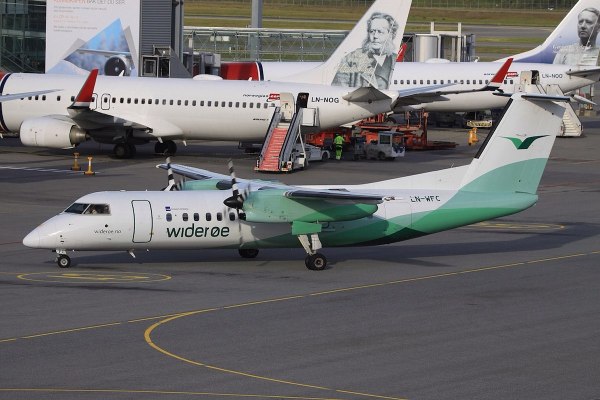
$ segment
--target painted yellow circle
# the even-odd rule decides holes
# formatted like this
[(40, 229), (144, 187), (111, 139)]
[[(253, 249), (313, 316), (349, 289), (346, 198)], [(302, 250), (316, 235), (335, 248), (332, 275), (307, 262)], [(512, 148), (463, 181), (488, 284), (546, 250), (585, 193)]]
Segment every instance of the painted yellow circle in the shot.
[(538, 231), (551, 231), (565, 229), (564, 225), (545, 223), (530, 223), (508, 222), (498, 222), (486, 221), (462, 227), (468, 229), (492, 230), (499, 231), (521, 231), (525, 232)]
[(25, 274), (18, 275), (17, 278), (23, 280), (41, 282), (66, 283), (106, 284), (138, 283), (155, 282), (159, 281), (170, 280), (171, 276), (159, 274), (152, 274), (132, 272), (96, 272), (74, 271), (57, 271), (55, 272), (48, 272)]

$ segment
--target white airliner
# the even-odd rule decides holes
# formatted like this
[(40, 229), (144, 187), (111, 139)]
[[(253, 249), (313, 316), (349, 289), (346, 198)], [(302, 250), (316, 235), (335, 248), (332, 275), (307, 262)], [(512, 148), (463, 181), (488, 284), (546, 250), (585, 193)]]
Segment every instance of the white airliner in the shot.
[[(386, 87), (372, 85), (364, 87), (333, 85), (339, 65), (346, 55), (362, 47), (372, 16), (384, 16), (394, 23), (386, 46), (396, 58), (412, 0), (376, 0), (329, 60), (314, 70), (296, 77), (295, 83), (277, 82), (259, 82), (192, 79), (123, 78), (110, 76), (99, 76), (93, 71), (84, 85), (85, 77), (68, 75), (32, 74), (6, 74), (0, 77), (0, 95), (55, 89), (63, 89), (55, 95), (36, 95), (19, 100), (0, 102), (0, 131), (18, 132), (24, 145), (58, 148), (69, 148), (90, 138), (98, 142), (115, 144), (115, 155), (128, 158), (135, 153), (135, 145), (158, 139), (156, 150), (175, 152), (175, 140), (204, 139), (208, 140), (263, 141), (282, 92), (290, 95), (292, 102), (301, 92), (309, 96), (304, 108), (313, 110), (313, 129), (331, 128), (390, 110), (399, 95)], [(371, 64), (358, 65), (354, 72), (377, 84)]]
[[(600, 78), (600, 70), (597, 66), (598, 62), (598, 44), (592, 42), (587, 46), (573, 45), (579, 42), (578, 29), (578, 19), (581, 12), (589, 8), (600, 10), (600, 0), (580, 0), (565, 17), (559, 25), (541, 45), (532, 50), (512, 56), (514, 61), (503, 84), (500, 89), (506, 92), (523, 91), (522, 83), (536, 83), (542, 87), (546, 93), (564, 94), (597, 82)], [(453, 88), (464, 90), (476, 88), (489, 81), (505, 59), (494, 62), (443, 62), (439, 59), (432, 62), (408, 62), (396, 63), (390, 88), (400, 92), (429, 85), (454, 83)], [(504, 97), (494, 96), (492, 92), (478, 91), (464, 94), (424, 93), (401, 97), (395, 105), (395, 111), (406, 111), (424, 109), (428, 111), (474, 111), (487, 109), (502, 108), (508, 100)], [(288, 75), (309, 70), (319, 63), (309, 62), (238, 62), (226, 64), (223, 78), (228, 79), (286, 80)], [(564, 56), (561, 60), (557, 55), (561, 49), (581, 55), (578, 61), (572, 65), (558, 64), (565, 61)], [(592, 30), (598, 31), (598, 17)], [(574, 95), (575, 100), (586, 102), (582, 98)]]
[(320, 270), (326, 267), (327, 259), (319, 250), (324, 247), (377, 245), (401, 241), (490, 219), (517, 213), (534, 205), (538, 199), (536, 192), (554, 141), (560, 129), (564, 108), (558, 101), (567, 101), (569, 97), (514, 93), (500, 121), (489, 135), (470, 164), (432, 172), (359, 185), (294, 186), (255, 180), (243, 180), (190, 167), (172, 165), (173, 171), (196, 180), (188, 181), (174, 192), (172, 180), (166, 191), (113, 191), (92, 193), (79, 198), (63, 212), (40, 225), (23, 239), (23, 245), (33, 248), (49, 249), (57, 253), (59, 267), (69, 267), (71, 263), (67, 250), (127, 251), (133, 256), (136, 250), (236, 248), (242, 257), (255, 258), (261, 248), (303, 247), (307, 254), (305, 264), (309, 269)]
[[(174, 140), (190, 140), (263, 141), (277, 106), (291, 110), (296, 109), (295, 98), (303, 98), (303, 129), (304, 133), (332, 128), (384, 112), (389, 112), (400, 99), (420, 93), (437, 94), (496, 90), (506, 73), (510, 60), (499, 69), (496, 79), (463, 89), (447, 84), (427, 84), (405, 90), (388, 90), (389, 77), (382, 79), (384, 68), (392, 72), (398, 54), (411, 0), (377, 0), (327, 61), (311, 70), (294, 76), (285, 82), (209, 80), (199, 77), (195, 79), (122, 78), (109, 76), (97, 76), (97, 72), (91, 72), (85, 83), (82, 76), (38, 74), (8, 74), (0, 77), (0, 95), (43, 90), (50, 88), (63, 90), (55, 95), (35, 95), (19, 100), (0, 103), (0, 131), (18, 132), (24, 145), (57, 148), (69, 148), (90, 139), (103, 143), (115, 144), (114, 151), (119, 159), (135, 155), (135, 145), (157, 140), (155, 151), (173, 153), (177, 150)], [(386, 49), (386, 53), (373, 56), (364, 47), (365, 43), (375, 43)], [(382, 31), (387, 34), (387, 41), (376, 38)], [(368, 30), (372, 19), (374, 24), (387, 25)], [(345, 73), (353, 79), (343, 80), (338, 77)], [(361, 52), (366, 55), (361, 59), (355, 55)]]

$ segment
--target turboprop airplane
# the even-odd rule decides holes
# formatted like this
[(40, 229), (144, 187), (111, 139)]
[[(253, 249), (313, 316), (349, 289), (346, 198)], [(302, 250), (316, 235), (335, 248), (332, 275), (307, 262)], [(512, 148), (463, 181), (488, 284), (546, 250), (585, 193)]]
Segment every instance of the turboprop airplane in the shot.
[[(524, 85), (530, 84), (539, 85), (546, 93), (561, 95), (595, 83), (600, 79), (600, 68), (597, 67), (599, 50), (597, 36), (600, 25), (600, 0), (580, 0), (570, 11), (543, 43), (532, 50), (512, 56), (513, 62), (500, 90), (510, 93), (524, 90)], [(445, 84), (454, 84), (445, 91), (434, 91), (401, 97), (395, 104), (395, 112), (417, 110), (457, 112), (501, 108), (506, 104), (507, 98), (500, 96), (495, 96), (489, 91), (464, 92), (487, 83), (507, 58), (493, 62), (450, 62), (446, 60), (435, 59), (430, 62), (397, 62), (389, 88), (400, 92), (428, 85)], [(312, 69), (319, 63), (311, 62), (232, 62), (223, 64), (223, 79), (286, 80), (289, 75), (304, 72)], [(573, 100), (586, 103), (586, 99), (574, 94)], [(452, 93), (450, 89), (458, 89), (460, 94)]]
[[(295, 99), (302, 93), (307, 100), (302, 106), (314, 113), (303, 112), (304, 116), (311, 115), (313, 120), (302, 122), (316, 130), (335, 127), (381, 113), (389, 111), (399, 93), (388, 90), (389, 76), (393, 69), (412, 0), (376, 0), (350, 33), (327, 61), (315, 69), (299, 75), (294, 82), (259, 82), (192, 79), (123, 78), (110, 76), (97, 76), (97, 72), (91, 72), (87, 79), (79, 76), (40, 74), (6, 74), (0, 77), (0, 95), (59, 87), (63, 91), (55, 96), (31, 96), (19, 101), (5, 102), (0, 105), (0, 131), (19, 132), (23, 145), (59, 148), (70, 148), (90, 138), (98, 142), (115, 144), (114, 151), (116, 156), (122, 158), (134, 156), (135, 145), (156, 140), (156, 152), (176, 152), (175, 140), (205, 139), (211, 140), (250, 141), (263, 140), (276, 109), (283, 97), (292, 101), (284, 103), (291, 110), (296, 109)], [(364, 60), (356, 56), (366, 36), (372, 48), (372, 55), (362, 54)], [(341, 71), (337, 68), (349, 56), (354, 56), (354, 64)], [(341, 76), (353, 78), (344, 81)]]
[(569, 97), (519, 93), (513, 94), (500, 121), (488, 136), (470, 164), (427, 173), (359, 185), (295, 186), (256, 180), (236, 180), (235, 175), (229, 176), (195, 168), (176, 165), (162, 166), (194, 180), (179, 185), (181, 190), (175, 190), (172, 177), (165, 191), (141, 191), (97, 192), (80, 197), (63, 212), (38, 226), (23, 239), (23, 245), (33, 248), (49, 249), (56, 252), (58, 267), (69, 267), (71, 263), (67, 250), (92, 250), (127, 251), (133, 256), (136, 250), (171, 249), (237, 249), (241, 257), (252, 258), (258, 255), (259, 249), (303, 247), (307, 254), (305, 264), (310, 270), (326, 269), (327, 259), (319, 250), (324, 247), (379, 245), (401, 241), (520, 212), (534, 205), (538, 199), (536, 191), (556, 136), (559, 132), (565, 107), (557, 101), (567, 101)]

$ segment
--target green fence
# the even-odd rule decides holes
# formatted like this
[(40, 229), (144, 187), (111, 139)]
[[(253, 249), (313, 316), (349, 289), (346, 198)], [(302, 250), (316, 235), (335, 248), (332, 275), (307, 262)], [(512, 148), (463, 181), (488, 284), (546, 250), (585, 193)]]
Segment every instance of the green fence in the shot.
[[(463, 8), (476, 9), (480, 8), (487, 9), (533, 9), (538, 10), (555, 9), (559, 10), (564, 9), (570, 9), (578, 0), (413, 0), (412, 5), (414, 7), (458, 8)], [(374, 0), (264, 0), (263, 5), (302, 6), (313, 6), (358, 7), (365, 8), (371, 5)], [(226, 0), (219, 3), (235, 3), (250, 4), (252, 0)], [(205, 3), (213, 0), (186, 0), (186, 3)]]

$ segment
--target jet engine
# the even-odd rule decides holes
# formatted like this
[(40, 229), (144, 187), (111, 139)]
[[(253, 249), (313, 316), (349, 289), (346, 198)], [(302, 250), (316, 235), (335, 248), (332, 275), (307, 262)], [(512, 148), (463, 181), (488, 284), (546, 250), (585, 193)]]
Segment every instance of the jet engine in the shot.
[(104, 68), (104, 74), (110, 76), (119, 76), (123, 73), (123, 76), (130, 76), (132, 67), (130, 60), (125, 56), (120, 55), (110, 57), (106, 62)]
[(78, 144), (87, 140), (87, 136), (85, 131), (68, 120), (63, 120), (47, 117), (42, 117), (25, 120), (22, 124), (20, 130), (20, 138), (23, 145), (56, 148), (71, 148)]

